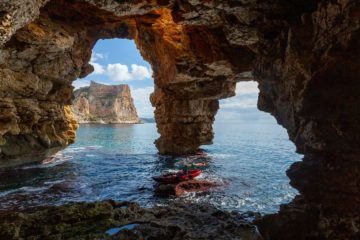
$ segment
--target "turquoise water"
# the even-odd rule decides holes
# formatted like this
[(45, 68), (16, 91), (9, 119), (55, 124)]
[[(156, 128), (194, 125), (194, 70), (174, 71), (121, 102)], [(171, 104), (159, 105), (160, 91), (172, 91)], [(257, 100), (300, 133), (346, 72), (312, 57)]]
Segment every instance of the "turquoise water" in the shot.
[(140, 225), (141, 224), (128, 224), (126, 225), (125, 225), (121, 227), (116, 228), (112, 228), (106, 231), (105, 233), (111, 236), (116, 234), (123, 230), (131, 230)]
[[(0, 172), (0, 209), (20, 209), (42, 205), (57, 205), (70, 202), (99, 200), (108, 199), (135, 201), (145, 206), (151, 206), (155, 204), (166, 204), (175, 198), (160, 198), (154, 195), (154, 183), (151, 177), (160, 173), (165, 170), (177, 170), (179, 159), (175, 160), (167, 159), (159, 156), (153, 142), (158, 137), (155, 124), (140, 124), (138, 125), (82, 125), (77, 133), (77, 142), (58, 154), (52, 159), (45, 163), (28, 166), (5, 172)], [(207, 162), (208, 166), (200, 177), (223, 183), (224, 187), (218, 188), (206, 193), (193, 193), (185, 195), (181, 199), (196, 202), (209, 202), (223, 209), (244, 211), (251, 210), (266, 213), (277, 212), (279, 204), (289, 202), (297, 192), (289, 186), (285, 171), (292, 162), (302, 159), (300, 155), (296, 154), (294, 145), (290, 142), (284, 129), (274, 123), (248, 122), (238, 123), (216, 123), (214, 144), (203, 148), (208, 154), (208, 158), (196, 160), (200, 162)]]

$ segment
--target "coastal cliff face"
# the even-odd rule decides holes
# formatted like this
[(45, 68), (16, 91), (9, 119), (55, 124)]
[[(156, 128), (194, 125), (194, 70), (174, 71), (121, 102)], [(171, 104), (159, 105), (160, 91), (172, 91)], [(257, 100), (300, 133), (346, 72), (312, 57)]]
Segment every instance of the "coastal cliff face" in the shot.
[(152, 66), (156, 88), (150, 99), (155, 108), (155, 116), (160, 137), (155, 143), (160, 153), (179, 154), (193, 153), (200, 145), (211, 143), (213, 138), (212, 124), (219, 105), (219, 99), (233, 96), (237, 81), (247, 80), (249, 70), (260, 86), (258, 109), (269, 112), (286, 128), (299, 153), (305, 154), (303, 161), (293, 164), (287, 173), (293, 186), (301, 193), (292, 203), (281, 207), (279, 214), (264, 217), (258, 224), (266, 239), (355, 239), (359, 237), (360, 221), (360, 123), (360, 60), (360, 1), (337, 0), (269, 1), (250, 0), (236, 1), (179, 1), (169, 0), (147, 1), (97, 1), (93, 0), (75, 1), (56, 0), (46, 1), (35, 0), (19, 1), (5, 1), (1, 3), (0, 50), (0, 125), (1, 163), (22, 163), (25, 156), (43, 156), (67, 145), (74, 135), (64, 110), (65, 105), (71, 104), (72, 94), (71, 82), (92, 72), (93, 68), (89, 63), (92, 48), (98, 39), (113, 38), (123, 38), (134, 39), (142, 55)]
[(131, 95), (130, 89), (128, 85), (105, 85), (92, 82), (89, 87), (84, 87), (74, 91), (75, 98), (73, 104), (74, 113), (79, 123), (129, 123), (127, 124), (139, 123), (139, 119)]

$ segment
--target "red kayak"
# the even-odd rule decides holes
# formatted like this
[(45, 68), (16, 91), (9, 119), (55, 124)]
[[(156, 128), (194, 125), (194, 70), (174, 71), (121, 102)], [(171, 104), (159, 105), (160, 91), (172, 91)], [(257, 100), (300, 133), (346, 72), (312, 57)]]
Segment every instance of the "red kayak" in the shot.
[(180, 171), (178, 172), (165, 174), (160, 176), (152, 177), (155, 181), (163, 183), (177, 183), (183, 181), (189, 180), (194, 178), (200, 175), (202, 171), (200, 170), (188, 170), (186, 174), (184, 171)]

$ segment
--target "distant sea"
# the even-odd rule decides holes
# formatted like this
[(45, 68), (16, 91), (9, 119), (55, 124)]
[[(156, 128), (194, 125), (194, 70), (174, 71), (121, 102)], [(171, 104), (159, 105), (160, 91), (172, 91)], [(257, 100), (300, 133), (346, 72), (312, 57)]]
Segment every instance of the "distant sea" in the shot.
[[(0, 173), (0, 209), (22, 209), (42, 205), (56, 205), (72, 202), (109, 199), (135, 201), (145, 206), (150, 206), (158, 204), (166, 204), (170, 201), (179, 200), (174, 198), (160, 198), (154, 195), (154, 183), (150, 176), (159, 174), (163, 171), (178, 170), (183, 159), (167, 159), (157, 154), (157, 150), (153, 143), (158, 136), (155, 123), (132, 125), (82, 125), (78, 131), (76, 143), (59, 153), (51, 160), (42, 164), (31, 165)], [(222, 209), (242, 211), (259, 211), (263, 213), (278, 212), (279, 204), (289, 202), (298, 192), (288, 185), (289, 180), (285, 174), (286, 169), (295, 161), (301, 160), (301, 155), (296, 154), (294, 145), (289, 141), (285, 130), (273, 121), (258, 122), (249, 120), (238, 122), (216, 122), (214, 144), (202, 148), (209, 154), (207, 158), (195, 160), (199, 162), (207, 162), (208, 166), (200, 177), (207, 179), (224, 183), (224, 187), (204, 193), (193, 193), (182, 196), (180, 200), (211, 203)]]

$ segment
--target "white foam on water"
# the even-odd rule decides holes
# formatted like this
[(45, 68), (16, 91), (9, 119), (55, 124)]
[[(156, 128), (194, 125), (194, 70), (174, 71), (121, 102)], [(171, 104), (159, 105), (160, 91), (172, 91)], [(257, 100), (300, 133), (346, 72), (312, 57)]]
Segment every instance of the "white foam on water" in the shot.
[(62, 183), (66, 181), (64, 180), (57, 180), (53, 181), (46, 181), (45, 180), (44, 185), (52, 185)]
[(25, 186), (17, 189), (13, 189), (8, 191), (1, 192), (0, 195), (1, 197), (16, 193), (31, 193), (40, 192), (44, 191), (48, 189), (48, 187), (39, 187)]
[(52, 167), (63, 163), (69, 161), (73, 159), (73, 156), (65, 155), (61, 153), (59, 153), (53, 156), (53, 161), (49, 162), (44, 162), (40, 165), (43, 167)]
[(69, 161), (73, 159), (73, 156), (69, 155), (66, 155), (61, 152), (59, 152), (48, 158), (44, 160), (40, 163), (28, 165), (17, 168), (15, 169), (22, 169), (22, 170), (38, 168), (44, 168), (53, 167), (63, 163)]
[(211, 153), (213, 154), (209, 154), (209, 158), (210, 157), (214, 159), (226, 159), (237, 156), (234, 154), (217, 153)]
[(63, 150), (63, 152), (77, 152), (92, 150), (97, 150), (101, 148), (103, 148), (103, 146), (99, 145), (91, 145), (89, 146), (83, 146), (79, 147), (71, 146)]

